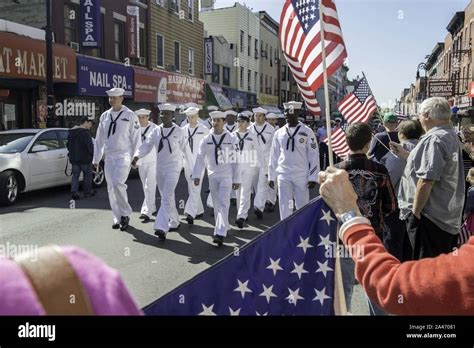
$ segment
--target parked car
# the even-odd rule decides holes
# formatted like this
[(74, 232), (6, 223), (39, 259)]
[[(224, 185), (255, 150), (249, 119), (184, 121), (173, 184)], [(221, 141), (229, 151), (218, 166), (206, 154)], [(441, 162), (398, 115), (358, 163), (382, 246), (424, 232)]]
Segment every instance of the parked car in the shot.
[[(20, 193), (70, 184), (70, 175), (72, 167), (68, 160), (67, 142), (69, 129), (63, 128), (50, 128), (46, 129), (22, 129), (0, 132), (0, 205), (11, 205), (15, 203)], [(100, 186), (106, 181), (102, 162), (99, 170), (94, 172), (93, 183), (95, 187)]]

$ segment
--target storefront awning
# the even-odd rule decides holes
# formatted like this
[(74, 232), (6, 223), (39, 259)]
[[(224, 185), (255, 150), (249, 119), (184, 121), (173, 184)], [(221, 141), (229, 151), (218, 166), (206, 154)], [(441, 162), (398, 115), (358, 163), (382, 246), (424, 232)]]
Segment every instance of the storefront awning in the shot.
[(206, 89), (207, 105), (217, 105), (222, 110), (229, 110), (233, 108), (232, 104), (225, 94), (222, 88), (222, 86), (214, 84), (207, 84)]

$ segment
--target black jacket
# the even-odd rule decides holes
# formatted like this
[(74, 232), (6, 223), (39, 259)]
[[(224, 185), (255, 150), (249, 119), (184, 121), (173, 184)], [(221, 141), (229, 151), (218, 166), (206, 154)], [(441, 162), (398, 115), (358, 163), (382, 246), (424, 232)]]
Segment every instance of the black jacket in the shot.
[(92, 139), (90, 132), (86, 129), (79, 127), (70, 130), (68, 136), (68, 142), (67, 146), (69, 153), (69, 159), (72, 164), (88, 164), (92, 163), (94, 151), (94, 147)]

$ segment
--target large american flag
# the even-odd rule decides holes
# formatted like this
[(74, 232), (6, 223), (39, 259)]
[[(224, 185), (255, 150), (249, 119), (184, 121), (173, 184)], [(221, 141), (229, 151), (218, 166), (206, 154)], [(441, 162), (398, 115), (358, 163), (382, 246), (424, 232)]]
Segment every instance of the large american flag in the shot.
[(321, 198), (310, 203), (257, 238), (241, 249), (229, 250), (232, 254), (186, 283), (144, 308), (145, 315), (184, 315), (257, 316), (271, 315), (275, 316), (288, 315), (336, 315), (334, 308), (335, 280), (336, 233), (337, 223), (333, 215)]
[[(321, 32), (319, 6), (319, 0), (286, 0), (280, 19), (279, 35), (282, 49), (286, 59), (307, 105), (317, 105), (315, 93), (323, 85), (323, 70)], [(327, 73), (329, 77), (341, 67), (347, 55), (344, 43), (334, 0), (321, 0), (323, 7), (323, 25), (325, 29), (325, 45)]]
[[(332, 142), (332, 151), (340, 158), (344, 160), (345, 160), (347, 156), (348, 156), (350, 151), (349, 147), (347, 143), (347, 138), (345, 132), (339, 127), (336, 128), (336, 129), (332, 131), (332, 136), (331, 134)], [(323, 140), (327, 145), (329, 141), (328, 137), (327, 137), (323, 139)]]
[(377, 112), (377, 104), (371, 90), (366, 78), (364, 76), (358, 83), (354, 91), (350, 93), (339, 103), (338, 108), (341, 113), (349, 124), (356, 123), (367, 123), (373, 115), (376, 110)]

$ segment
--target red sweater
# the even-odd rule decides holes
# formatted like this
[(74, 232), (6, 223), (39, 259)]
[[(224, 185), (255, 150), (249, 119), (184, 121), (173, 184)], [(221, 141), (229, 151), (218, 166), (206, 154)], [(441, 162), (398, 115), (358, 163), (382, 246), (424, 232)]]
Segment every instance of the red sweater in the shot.
[(362, 249), (364, 257), (358, 259), (354, 256), (356, 277), (370, 298), (388, 313), (399, 315), (474, 315), (474, 237), (458, 250), (449, 254), (443, 254), (435, 258), (428, 258), (417, 261), (406, 262), (402, 264), (387, 252), (379, 238), (375, 235), (372, 227), (364, 224), (358, 224), (348, 228), (344, 235), (344, 241), (347, 246)]

